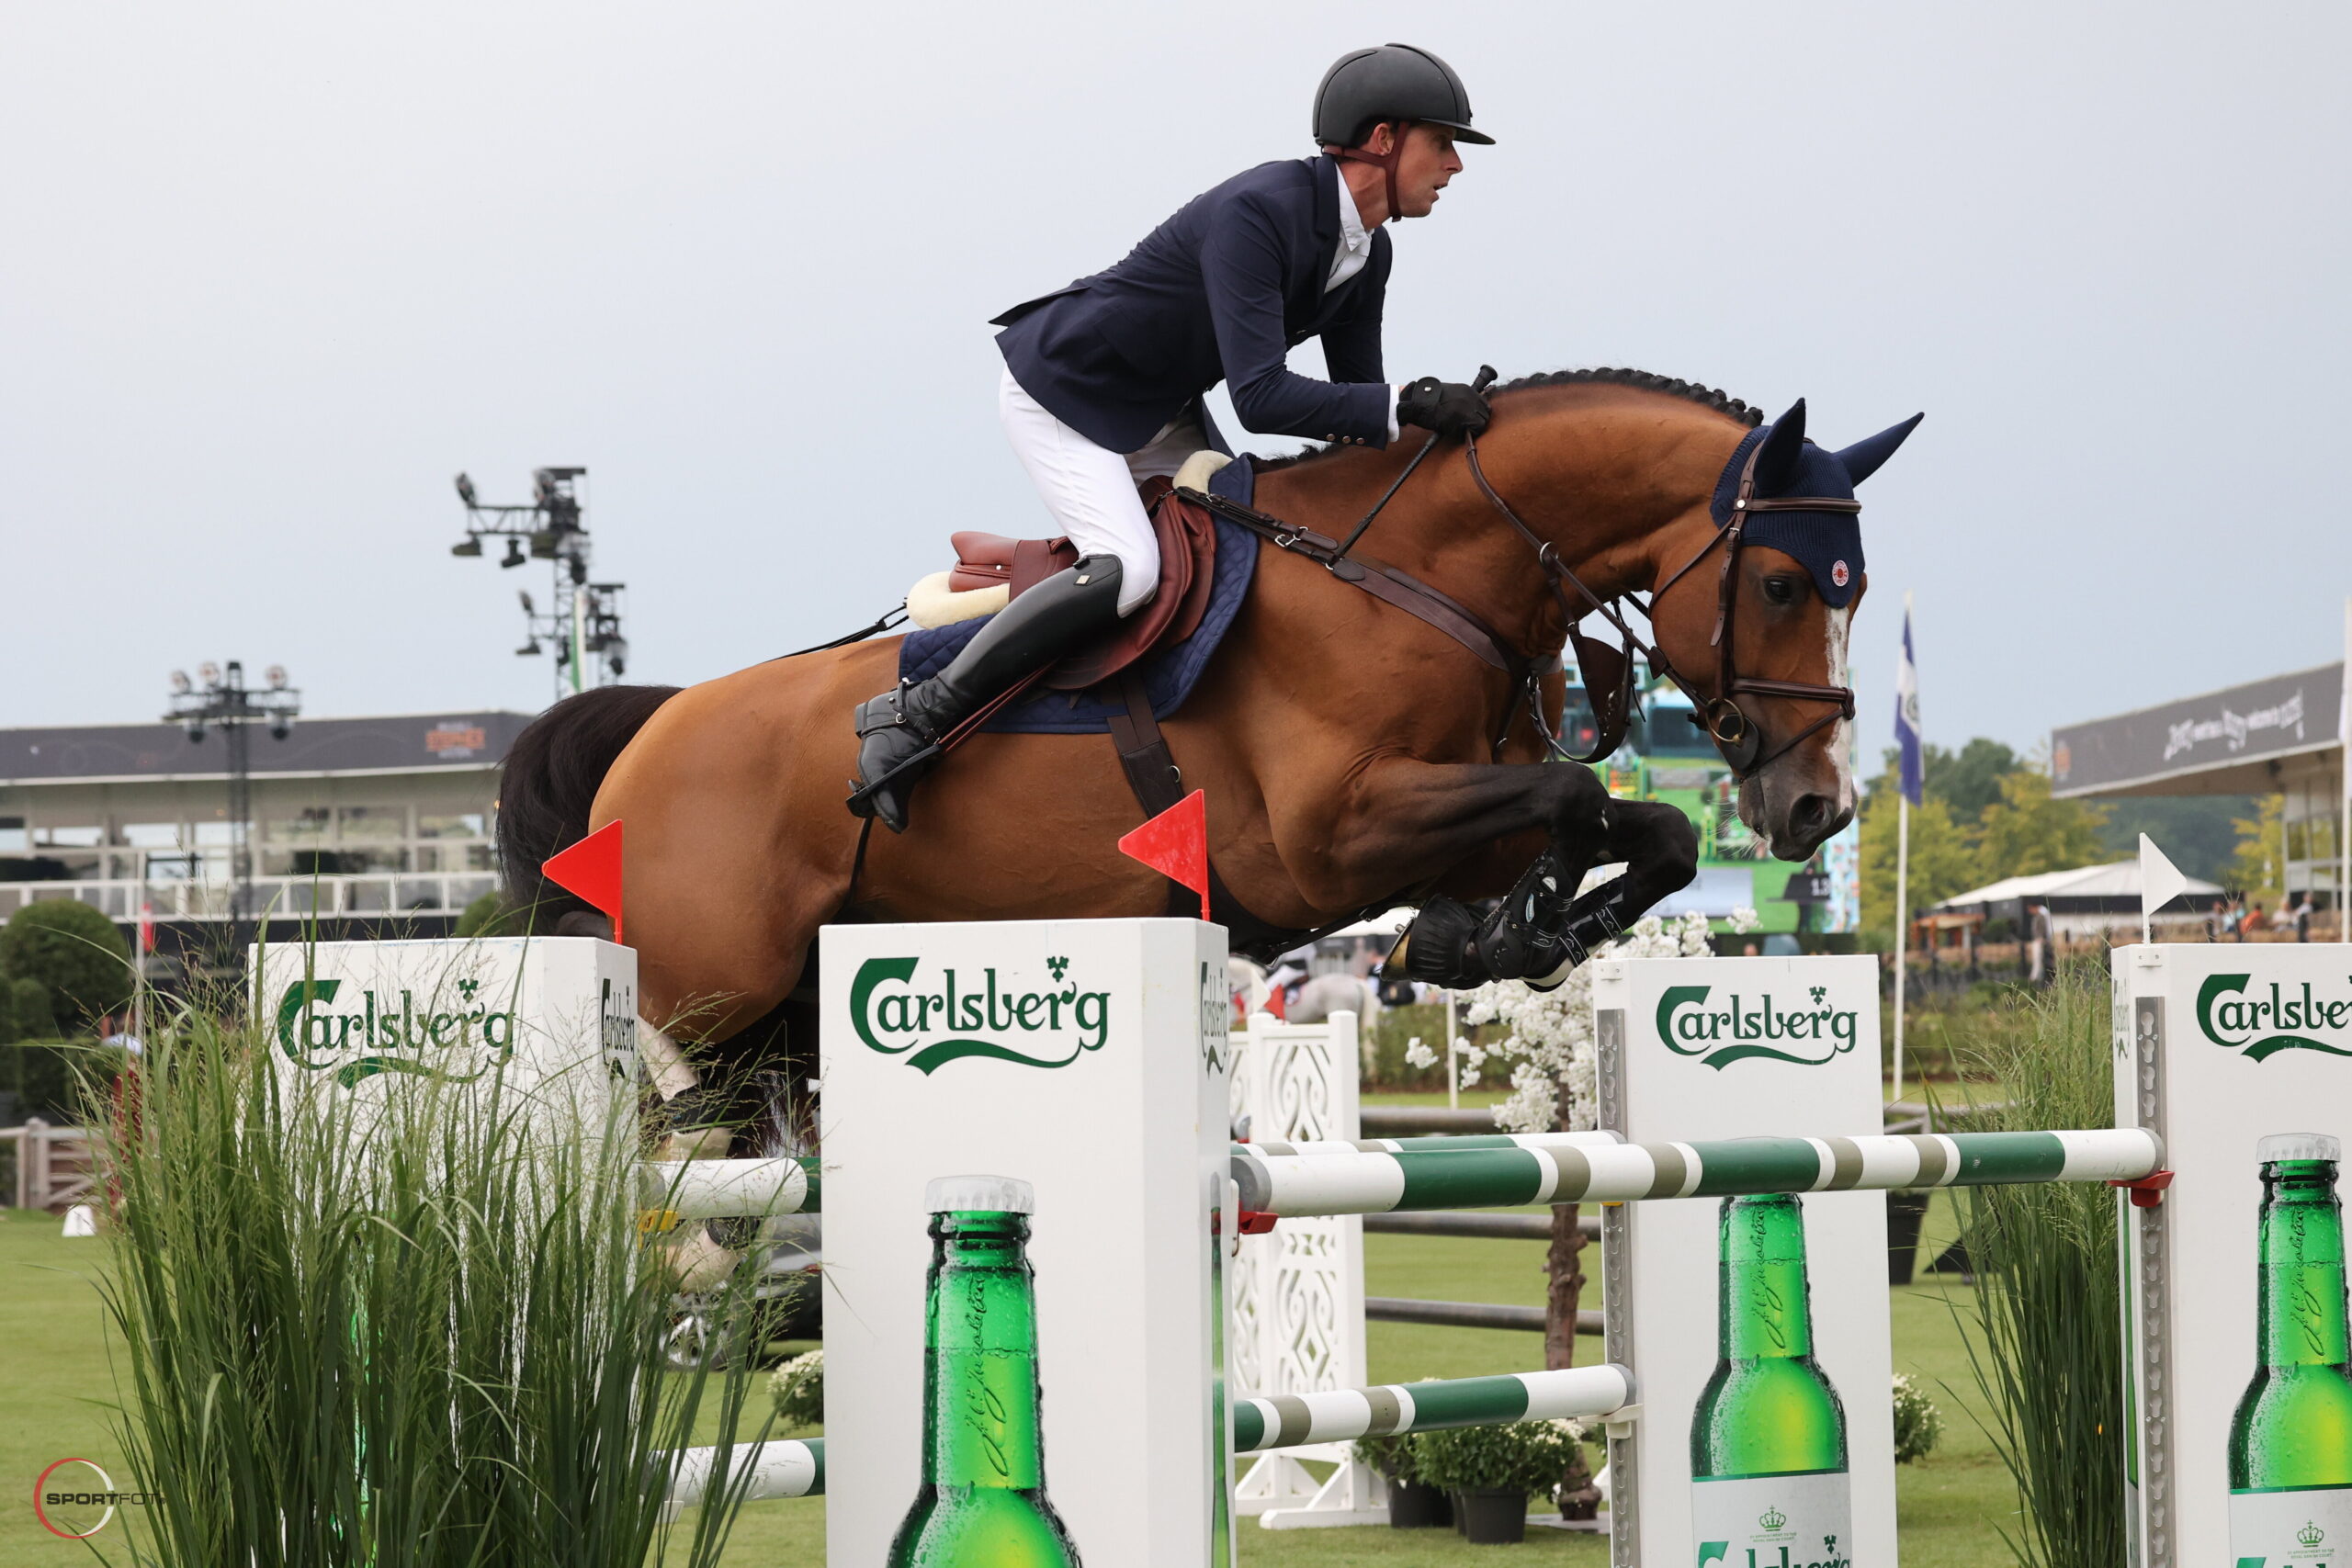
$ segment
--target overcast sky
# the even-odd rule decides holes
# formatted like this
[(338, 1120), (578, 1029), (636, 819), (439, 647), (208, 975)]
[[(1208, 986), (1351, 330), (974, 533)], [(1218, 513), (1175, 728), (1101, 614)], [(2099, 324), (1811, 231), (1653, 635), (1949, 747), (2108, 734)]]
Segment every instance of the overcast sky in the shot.
[(1804, 395), (1816, 436), (1838, 446), (1923, 408), (1928, 422), (1863, 494), (1871, 591), (1855, 638), (1866, 757), (1887, 742), (1902, 591), (1913, 590), (1929, 739), (1988, 734), (2026, 748), (2060, 724), (2339, 658), (2352, 483), (2346, 463), (2351, 26), (2340, 6), (1306, 5), (646, 6), (11, 6), (0, 12), (0, 725), (139, 720), (160, 711), (169, 670), (216, 658), (286, 663), (318, 716), (543, 705), (549, 661), (518, 660), (517, 586), (544, 593), (547, 575), (447, 555), (464, 523), (449, 476), (469, 469), (487, 500), (524, 498), (534, 466), (584, 464), (598, 573), (629, 584), (633, 677), (688, 682), (854, 627), (944, 559), (950, 526), (1046, 531), (995, 423), (991, 313), (1108, 263), (1187, 197), (1251, 163), (1306, 153), (1308, 96), (1340, 50), (1400, 38), (1448, 57), (1499, 145), (1475, 149), (1435, 217), (1398, 233), (1386, 336), (1395, 377), (1627, 364), (1712, 383), (1774, 411)]

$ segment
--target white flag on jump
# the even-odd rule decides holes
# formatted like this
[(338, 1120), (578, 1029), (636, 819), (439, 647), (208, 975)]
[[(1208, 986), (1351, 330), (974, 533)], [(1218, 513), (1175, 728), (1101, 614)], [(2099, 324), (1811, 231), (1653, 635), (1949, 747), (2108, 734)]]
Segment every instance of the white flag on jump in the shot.
[(2142, 832), (2139, 846), (2144, 940), (2152, 941), (2151, 922), (2154, 915), (2187, 889), (2188, 879), (2177, 870), (2149, 836)]

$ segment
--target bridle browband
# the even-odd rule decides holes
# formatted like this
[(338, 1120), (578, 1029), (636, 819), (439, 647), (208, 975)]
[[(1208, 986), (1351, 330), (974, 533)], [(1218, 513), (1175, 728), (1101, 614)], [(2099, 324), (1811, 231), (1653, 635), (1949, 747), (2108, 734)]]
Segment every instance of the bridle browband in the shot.
[[(1638, 650), (1653, 672), (1673, 681), (1694, 703), (1693, 722), (1708, 733), (1735, 775), (1743, 781), (1823, 728), (1856, 715), (1852, 688), (1743, 676), (1736, 670), (1733, 646), (1738, 581), (1736, 570), (1748, 517), (1763, 512), (1860, 512), (1856, 499), (1816, 496), (1758, 497), (1754, 490), (1762, 441), (1754, 442), (1743, 465), (1728, 519), (1702, 547), (1652, 590), (1645, 603), (1632, 590), (1603, 598), (1561, 561), (1555, 546), (1536, 535), (1496, 490), (1484, 472), (1475, 434), (1464, 435), (1466, 466), (1484, 498), (1534, 552), (1575, 649), (1597, 722), (1595, 747), (1581, 757), (1566, 749), (1546, 725), (1540, 694), (1541, 676), (1559, 668), (1557, 660), (1532, 660), (1519, 655), (1469, 609), (1400, 570), (1349, 552), (1442, 438), (1433, 434), (1343, 541), (1331, 540), (1220, 496), (1185, 488), (1180, 495), (1293, 553), (1306, 555), (1335, 575), (1446, 632), (1487, 662), (1505, 669), (1524, 690), (1534, 726), (1549, 750), (1565, 760), (1588, 764), (1607, 757), (1623, 742), (1634, 706), (1634, 655)], [(1716, 620), (1711, 640), (1717, 660), (1714, 695), (1705, 698), (1657, 645), (1638, 636), (1615, 606), (1618, 598), (1632, 600), (1655, 627), (1657, 603), (1720, 545), (1726, 553), (1718, 575)], [(1742, 695), (1832, 704), (1830, 710), (1766, 752), (1762, 729), (1736, 701)], [(1590, 612), (1598, 612), (1622, 635), (1622, 649), (1583, 635), (1577, 623)], [(1483, 367), (1472, 388), (1482, 392), (1496, 378), (1493, 368)], [(1590, 610), (1578, 612), (1567, 595), (1571, 586)]]
[[(1645, 603), (1631, 589), (1623, 592), (1656, 626), (1655, 605), (1721, 544), (1725, 553), (1718, 576), (1716, 619), (1710, 641), (1717, 659), (1714, 695), (1706, 698), (1655, 643), (1640, 637), (1615, 607), (1615, 597), (1601, 598), (1560, 560), (1555, 546), (1534, 534), (1486, 478), (1474, 435), (1464, 435), (1465, 458), (1472, 477), (1487, 502), (1534, 551), (1566, 624), (1594, 709), (1597, 734), (1593, 750), (1579, 757), (1551, 742), (1568, 760), (1590, 764), (1614, 752), (1630, 723), (1633, 703), (1633, 655), (1639, 650), (1652, 672), (1673, 681), (1694, 704), (1693, 723), (1705, 729), (1737, 778), (1744, 780), (1826, 727), (1856, 715), (1852, 688), (1741, 675), (1735, 662), (1734, 629), (1738, 583), (1737, 567), (1748, 517), (1762, 512), (1859, 512), (1860, 501), (1830, 496), (1761, 497), (1755, 495), (1756, 469), (1764, 443), (1754, 443), (1743, 466), (1728, 520), (1692, 556), (1655, 587)], [(1740, 694), (1831, 704), (1833, 708), (1764, 753), (1762, 728), (1736, 701)], [(1569, 602), (1564, 581), (1618, 630), (1623, 647), (1613, 649), (1578, 630), (1583, 613)], [(1611, 681), (1606, 692), (1592, 677)]]

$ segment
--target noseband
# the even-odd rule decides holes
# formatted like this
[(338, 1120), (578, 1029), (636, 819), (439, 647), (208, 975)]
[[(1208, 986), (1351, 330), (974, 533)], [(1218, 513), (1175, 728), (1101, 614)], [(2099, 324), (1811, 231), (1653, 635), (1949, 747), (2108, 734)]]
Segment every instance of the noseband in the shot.
[[(1601, 598), (1562, 562), (1555, 547), (1534, 534), (1485, 477), (1475, 435), (1464, 437), (1470, 473), (1487, 500), (1534, 550), (1552, 593), (1564, 615), (1594, 709), (1597, 734), (1593, 750), (1578, 757), (1547, 736), (1551, 745), (1566, 759), (1589, 764), (1612, 753), (1624, 738), (1634, 705), (1634, 654), (1640, 651), (1652, 671), (1672, 680), (1694, 703), (1691, 721), (1708, 733), (1736, 776), (1743, 781), (1821, 729), (1856, 714), (1851, 688), (1745, 676), (1736, 671), (1733, 636), (1739, 580), (1737, 570), (1747, 518), (1762, 512), (1860, 512), (1859, 500), (1827, 497), (1758, 497), (1755, 473), (1763, 443), (1756, 443), (1744, 463), (1729, 519), (1698, 551), (1654, 589), (1645, 604), (1629, 589), (1625, 593), (1656, 626), (1655, 605), (1721, 544), (1725, 553), (1718, 574), (1717, 612), (1711, 641), (1718, 661), (1713, 696), (1706, 698), (1657, 645), (1637, 636), (1610, 599)], [(1832, 709), (1766, 752), (1763, 729), (1737, 702), (1742, 695), (1832, 704)], [(1577, 626), (1584, 613), (1571, 604), (1564, 582), (1617, 629), (1624, 641), (1619, 649), (1585, 636)], [(1597, 674), (1611, 683), (1605, 688), (1591, 678)]]

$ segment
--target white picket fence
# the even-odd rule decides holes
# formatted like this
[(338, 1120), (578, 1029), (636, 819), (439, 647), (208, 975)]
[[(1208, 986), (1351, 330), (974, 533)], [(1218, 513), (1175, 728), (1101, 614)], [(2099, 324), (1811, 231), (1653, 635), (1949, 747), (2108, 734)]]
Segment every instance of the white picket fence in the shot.
[(11, 1201), (16, 1207), (58, 1213), (88, 1200), (96, 1180), (96, 1158), (89, 1133), (82, 1129), (54, 1127), (35, 1117), (19, 1127), (0, 1129), (0, 1139), (13, 1143), (15, 1176)]

